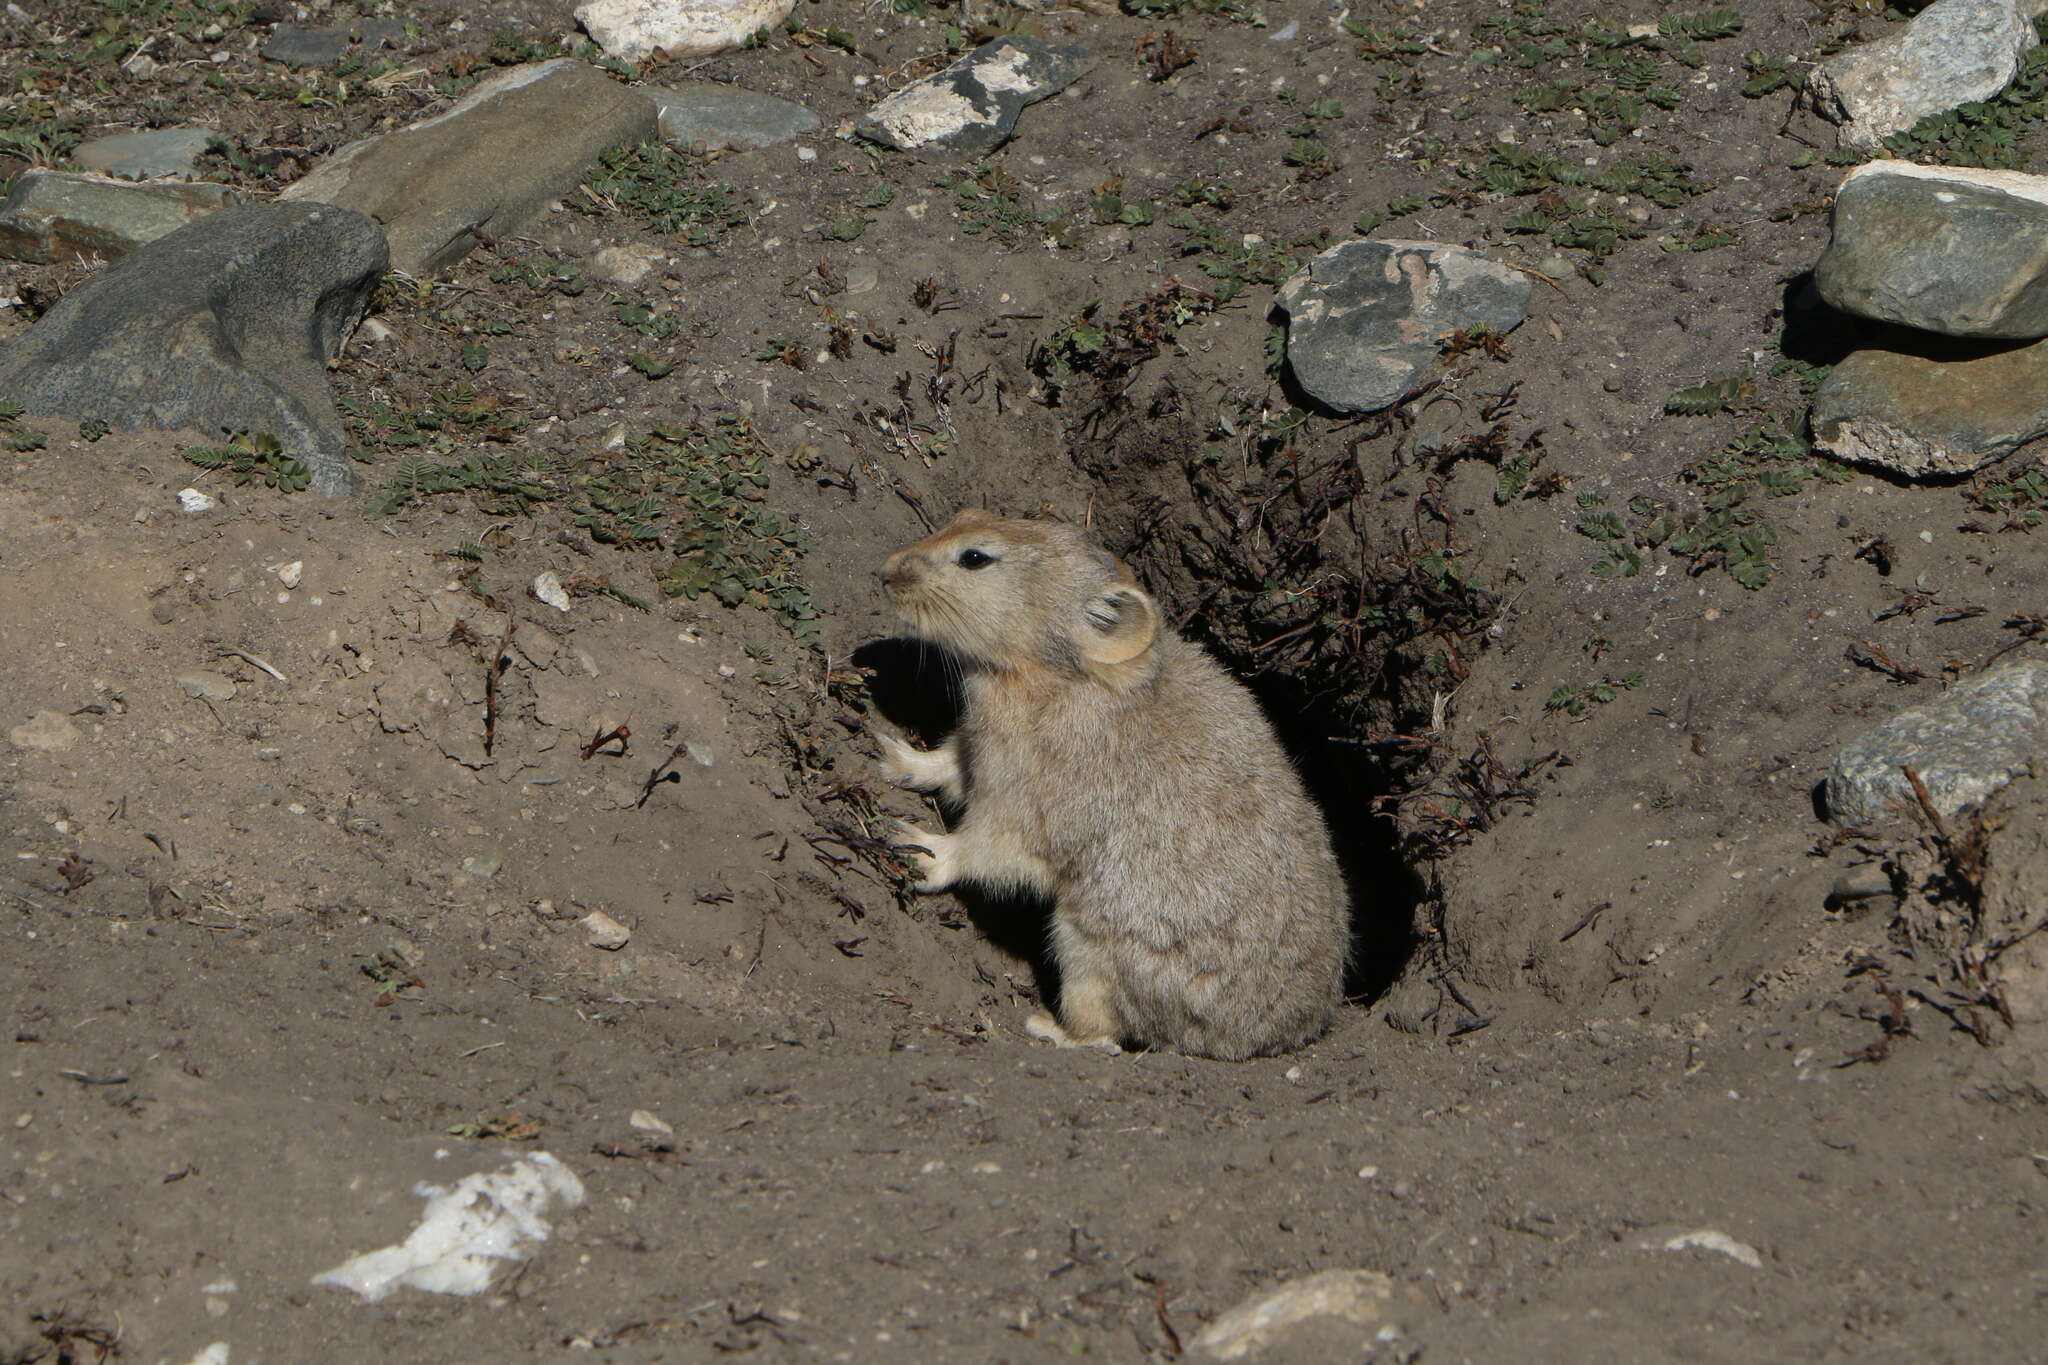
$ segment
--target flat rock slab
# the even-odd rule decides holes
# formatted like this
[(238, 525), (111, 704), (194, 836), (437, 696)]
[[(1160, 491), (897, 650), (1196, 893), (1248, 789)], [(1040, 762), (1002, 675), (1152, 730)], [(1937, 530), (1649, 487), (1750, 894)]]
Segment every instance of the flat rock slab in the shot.
[(215, 130), (199, 127), (186, 127), (116, 135), (85, 142), (75, 148), (70, 159), (83, 168), (121, 179), (140, 180), (163, 178), (196, 179), (198, 160), (221, 135)]
[(287, 24), (277, 24), (261, 49), (261, 56), (266, 60), (302, 67), (336, 66), (359, 42), (363, 51), (373, 51), (385, 46), (397, 46), (404, 38), (404, 24), (398, 20), (372, 19), (356, 25), (309, 29)]
[[(1394, 1295), (1394, 1282), (1383, 1273), (1361, 1270), (1332, 1270), (1290, 1281), (1253, 1297), (1222, 1314), (1200, 1332), (1189, 1347), (1193, 1359), (1222, 1360), (1259, 1359), (1332, 1360), (1360, 1359), (1372, 1352), (1376, 1330), (1386, 1324)], [(1284, 1346), (1288, 1353), (1285, 1357), (1266, 1355), (1267, 1350)]]
[(1287, 365), (1299, 387), (1321, 404), (1341, 412), (1367, 413), (1385, 409), (1413, 393), (1427, 379), (1445, 335), (1482, 326), (1504, 335), (1525, 319), (1533, 286), (1528, 276), (1461, 248), (1426, 242), (1389, 240), (1353, 240), (1324, 251), (1281, 287), (1276, 303), (1287, 315)]
[(656, 104), (661, 137), (672, 145), (686, 149), (701, 144), (708, 150), (763, 148), (813, 132), (821, 126), (818, 116), (802, 105), (760, 93), (710, 81), (693, 81), (666, 88), (643, 87), (640, 92)]
[(0, 258), (41, 263), (85, 257), (115, 258), (206, 216), (242, 202), (230, 187), (204, 182), (139, 183), (98, 176), (33, 169), (23, 172), (0, 205)]
[(2029, 6), (2010, 0), (1936, 0), (1891, 37), (1852, 49), (1821, 64), (1809, 75), (1810, 85), (1820, 112), (1841, 124), (1844, 145), (1875, 151), (1885, 137), (1909, 129), (1925, 117), (1996, 96), (2015, 78), (2025, 54), (2037, 42)]
[(879, 101), (855, 126), (856, 135), (898, 150), (931, 148), (977, 155), (992, 151), (1012, 137), (1021, 110), (1066, 88), (1088, 68), (1094, 58), (1087, 48), (1030, 37), (1008, 36), (984, 44), (948, 68), (910, 84)]
[(1840, 459), (1914, 479), (1960, 477), (2048, 433), (2048, 341), (2021, 345), (1951, 338), (1900, 329), (1879, 345), (1853, 352), (1836, 365), (1814, 395), (1810, 424), (1816, 445)]
[(1861, 316), (1955, 336), (2033, 340), (2048, 336), (2048, 178), (2009, 171), (1922, 166), (1898, 161), (1877, 161), (1854, 169), (1842, 181), (1833, 203), (1831, 243), (1816, 267), (1815, 283), (1833, 306)]
[(794, 7), (794, 0), (592, 0), (575, 10), (577, 20), (609, 56), (636, 63), (659, 50), (674, 58), (706, 56), (738, 49), (758, 30), (778, 31)]
[(356, 482), (346, 457), (346, 435), (328, 389), (324, 369), (362, 313), (387, 268), (386, 242), (373, 221), (355, 211), (324, 204), (272, 204), (223, 210), (139, 248), (74, 288), (20, 339), (0, 352), (0, 390), (34, 415), (103, 420), (120, 430), (193, 428), (212, 435), (232, 429), (270, 435), (312, 469), (314, 490), (330, 493), (352, 492)]
[(1918, 798), (1902, 769), (1910, 764), (1922, 780), (1932, 804), (1944, 819), (1972, 809), (2029, 770), (2048, 771), (2048, 659), (2020, 659), (2000, 665), (1928, 704), (1905, 709), (1841, 749), (1821, 787), (1827, 820), (1842, 827), (1872, 826), (1904, 809), (1918, 809)]
[(605, 148), (653, 139), (658, 134), (654, 103), (582, 62), (560, 59), (511, 69), (479, 85), (447, 112), (402, 129), (349, 145), (281, 193), (281, 200), (334, 203), (365, 213), (381, 225), (389, 239), (392, 266), (413, 276), (428, 276), (448, 268), (476, 247), (481, 237), (517, 234), (542, 217), (551, 201), (573, 191), (587, 168)]

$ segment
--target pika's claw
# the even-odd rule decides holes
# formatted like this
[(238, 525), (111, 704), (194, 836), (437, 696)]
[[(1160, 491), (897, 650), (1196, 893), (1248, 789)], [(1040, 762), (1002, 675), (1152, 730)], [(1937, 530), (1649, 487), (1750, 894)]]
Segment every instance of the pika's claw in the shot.
[(918, 891), (929, 893), (945, 890), (957, 880), (957, 836), (931, 833), (902, 820), (890, 820), (888, 831), (889, 841), (893, 847), (908, 854)]

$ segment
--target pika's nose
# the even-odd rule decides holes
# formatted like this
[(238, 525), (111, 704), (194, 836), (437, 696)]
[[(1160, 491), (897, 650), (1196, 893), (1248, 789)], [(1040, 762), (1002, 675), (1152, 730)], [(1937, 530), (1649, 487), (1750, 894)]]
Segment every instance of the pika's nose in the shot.
[(888, 556), (877, 573), (885, 587), (894, 589), (906, 586), (916, 578), (915, 561), (904, 551), (897, 551)]

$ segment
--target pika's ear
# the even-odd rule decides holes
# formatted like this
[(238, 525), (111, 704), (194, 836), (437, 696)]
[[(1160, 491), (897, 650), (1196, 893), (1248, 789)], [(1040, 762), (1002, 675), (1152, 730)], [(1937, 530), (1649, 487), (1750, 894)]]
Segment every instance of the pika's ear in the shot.
[(1136, 586), (1120, 585), (1090, 598), (1076, 642), (1084, 659), (1097, 664), (1114, 665), (1125, 663), (1144, 653), (1154, 641), (1158, 627), (1158, 611), (1152, 599)]

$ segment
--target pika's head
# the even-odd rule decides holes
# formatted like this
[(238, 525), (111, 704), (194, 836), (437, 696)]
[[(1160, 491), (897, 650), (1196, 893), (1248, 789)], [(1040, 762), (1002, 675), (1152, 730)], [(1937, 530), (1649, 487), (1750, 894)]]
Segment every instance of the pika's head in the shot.
[(1089, 677), (1124, 686), (1150, 675), (1157, 662), (1158, 610), (1127, 568), (1073, 527), (1050, 521), (1004, 519), (970, 508), (930, 538), (891, 553), (879, 573), (895, 605), (917, 635), (949, 649), (979, 667), (1008, 673), (1043, 667), (1065, 677)]

